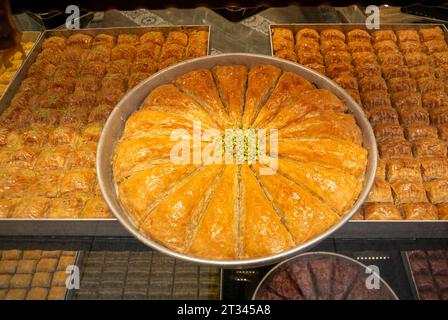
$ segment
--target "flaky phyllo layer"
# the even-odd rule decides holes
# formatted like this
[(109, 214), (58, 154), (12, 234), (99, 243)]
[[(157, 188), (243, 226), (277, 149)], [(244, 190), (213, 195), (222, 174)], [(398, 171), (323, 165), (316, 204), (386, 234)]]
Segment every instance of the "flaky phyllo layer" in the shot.
[(367, 163), (367, 150), (362, 147), (361, 131), (343, 101), (327, 90), (319, 89), (303, 78), (270, 65), (256, 65), (249, 69), (244, 66), (232, 65), (198, 70), (182, 75), (170, 84), (162, 85), (151, 92), (142, 105), (127, 121), (124, 132), (116, 148), (113, 166), (120, 199), (131, 220), (141, 233), (171, 249), (195, 257), (220, 260), (256, 258), (282, 252), (313, 238), (330, 228), (350, 209), (360, 194)]

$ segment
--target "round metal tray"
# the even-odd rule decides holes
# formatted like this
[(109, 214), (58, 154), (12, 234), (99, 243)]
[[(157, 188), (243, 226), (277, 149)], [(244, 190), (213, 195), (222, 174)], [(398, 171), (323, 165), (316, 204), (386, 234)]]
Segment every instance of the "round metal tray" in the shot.
[[(304, 253), (286, 260), (278, 264), (268, 271), (259, 283), (255, 290), (251, 300), (258, 300), (257, 296), (258, 296), (259, 292), (263, 289), (266, 282), (279, 268), (288, 264), (291, 264), (300, 259), (312, 256), (313, 257), (334, 257), (346, 260), (352, 263), (357, 265), (362, 268), (363, 273), (368, 267), (362, 263), (356, 260), (351, 258), (344, 255), (339, 254), (330, 252), (310, 252), (308, 253)], [(400, 300), (396, 294), (386, 281), (382, 277), (378, 276), (381, 284), (380, 286), (384, 286), (392, 297), (396, 300)]]
[[(143, 81), (123, 97), (109, 117), (104, 127), (99, 141), (96, 164), (99, 184), (105, 200), (112, 212), (124, 227), (133, 235), (145, 244), (170, 256), (196, 263), (217, 266), (225, 268), (245, 268), (272, 264), (288, 258), (313, 247), (338, 229), (350, 219), (360, 208), (367, 196), (374, 181), (377, 163), (377, 149), (374, 134), (369, 122), (360, 106), (352, 99), (350, 95), (334, 82), (319, 73), (298, 64), (274, 57), (251, 54), (236, 53), (210, 56), (185, 61), (165, 69), (155, 74)], [(363, 145), (368, 151), (368, 162), (362, 191), (351, 210), (347, 211), (340, 221), (325, 232), (314, 238), (289, 250), (267, 257), (239, 260), (212, 260), (193, 257), (174, 251), (142, 235), (133, 225), (126, 214), (119, 200), (117, 188), (113, 175), (112, 161), (116, 144), (121, 136), (126, 122), (130, 115), (140, 107), (143, 101), (150, 92), (160, 85), (169, 83), (178, 77), (188, 72), (201, 68), (210, 69), (217, 65), (233, 65), (231, 64), (245, 65), (249, 67), (259, 64), (271, 64), (283, 70), (295, 73), (314, 83), (317, 87), (329, 90), (345, 102), (353, 115), (362, 131)]]

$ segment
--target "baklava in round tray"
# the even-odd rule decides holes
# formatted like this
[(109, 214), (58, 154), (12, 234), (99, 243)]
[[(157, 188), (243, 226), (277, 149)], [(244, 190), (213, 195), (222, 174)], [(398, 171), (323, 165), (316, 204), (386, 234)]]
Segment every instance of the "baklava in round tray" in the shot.
[(280, 263), (268, 272), (260, 282), (253, 295), (253, 300), (398, 300), (397, 296), (388, 284), (380, 277), (379, 272), (374, 266), (366, 266), (360, 262), (343, 255), (326, 252), (314, 252), (312, 253), (305, 253)]
[(307, 68), (276, 58), (246, 54), (226, 54), (200, 58), (179, 64), (162, 71), (144, 81), (125, 96), (109, 117), (100, 140), (97, 161), (97, 170), (102, 191), (107, 203), (120, 221), (129, 231), (146, 244), (173, 256), (200, 263), (232, 267), (261, 265), (275, 262), (312, 246), (337, 229), (351, 217), (363, 202), (373, 182), (376, 165), (376, 147), (372, 130), (359, 106), (339, 87), (323, 76)]

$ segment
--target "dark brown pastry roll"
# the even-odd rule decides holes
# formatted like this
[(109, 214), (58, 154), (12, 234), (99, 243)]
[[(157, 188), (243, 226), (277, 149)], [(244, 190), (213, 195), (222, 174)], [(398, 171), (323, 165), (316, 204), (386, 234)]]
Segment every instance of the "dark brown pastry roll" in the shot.
[(419, 89), (421, 93), (424, 93), (432, 91), (444, 91), (445, 83), (441, 80), (430, 77), (426, 77), (428, 78), (421, 78), (417, 80), (417, 84)]
[(359, 80), (359, 86), (361, 90), (361, 92), (374, 91), (387, 91), (387, 86), (385, 81), (382, 77), (378, 76), (368, 76)]
[(417, 52), (415, 53), (413, 53), (405, 54), (404, 59), (405, 57), (405, 61), (408, 67), (414, 67), (424, 65), (428, 65), (430, 61), (429, 56), (423, 53)]
[(326, 70), (328, 75), (332, 78), (336, 78), (342, 75), (347, 74), (351, 74), (353, 69), (352, 65), (349, 63), (339, 63), (335, 64), (327, 65), (327, 66)]
[(377, 53), (378, 54), (399, 52), (399, 50), (395, 42), (394, 42), (390, 40), (383, 40), (385, 41), (381, 41), (374, 44), (374, 48)]
[(377, 62), (377, 58), (375, 54), (372, 52), (362, 52), (358, 53), (353, 53), (352, 55), (353, 63), (355, 66), (355, 67), (363, 64), (370, 63), (370, 64), (375, 63)]
[(404, 54), (416, 53), (421, 52), (422, 49), (419, 41), (407, 41), (405, 42), (401, 42), (399, 45), (400, 51)]
[(394, 78), (405, 77), (409, 77), (409, 70), (406, 66), (396, 65), (388, 65), (382, 67), (382, 71), (385, 78), (385, 79), (389, 80)]
[(409, 69), (410, 75), (415, 79), (417, 79), (429, 77), (434, 77), (435, 73), (435, 69), (432, 67), (428, 65), (423, 65), (419, 66), (413, 67)]
[(388, 85), (389, 91), (392, 93), (403, 92), (415, 92), (417, 87), (416, 82), (415, 80), (409, 77), (399, 77), (401, 78), (396, 78), (388, 80)]
[(405, 134), (407, 139), (411, 141), (414, 141), (418, 139), (425, 138), (430, 138), (434, 139), (438, 137), (437, 127), (436, 129), (435, 127), (425, 124), (418, 124), (414, 125), (409, 125), (405, 127)]
[(358, 84), (357, 80), (352, 74), (346, 73), (345, 74), (341, 74), (341, 75), (333, 79), (335, 82), (343, 88), (346, 89), (358, 90)]
[(436, 91), (434, 92), (427, 92), (422, 94), (422, 105), (427, 109), (433, 109), (441, 107), (448, 107), (448, 94), (447, 94), (443, 91)]
[(390, 107), (377, 107), (379, 108), (374, 108), (370, 110), (368, 110), (368, 114), (369, 120), (374, 127), (378, 124), (399, 124), (398, 118), (398, 114), (396, 110)]
[(360, 79), (367, 76), (381, 76), (381, 70), (380, 66), (376, 63), (368, 63), (364, 64), (355, 66), (355, 73), (358, 79)]
[(438, 108), (431, 109), (430, 113), (431, 117), (431, 122), (435, 125), (437, 126), (447, 124), (448, 122), (448, 107), (436, 107)]
[(272, 31), (272, 40), (274, 52), (277, 51), (286, 49), (289, 50), (294, 51), (294, 37), (292, 31), (288, 29), (284, 28), (273, 28)]
[(423, 139), (415, 140), (413, 149), (415, 157), (445, 157), (447, 154), (447, 147), (445, 142), (441, 140), (437, 139), (428, 139), (427, 138)]
[(396, 42), (397, 40), (397, 38), (393, 30), (377, 30), (379, 31), (374, 31), (372, 34), (372, 39), (375, 43), (380, 41), (389, 40)]
[(429, 114), (426, 109), (417, 107), (403, 107), (399, 109), (398, 110), (399, 115), (401, 123), (401, 124), (405, 125), (424, 124), (429, 124)]
[(442, 29), (439, 27), (437, 26), (433, 28), (421, 29), (420, 28), (419, 33), (424, 41), (439, 40), (444, 40), (444, 33)]
[(448, 179), (448, 160), (444, 158), (440, 157), (429, 157), (420, 159), (422, 174), (424, 181), (430, 181), (436, 179)]
[(320, 34), (321, 40), (322, 41), (327, 41), (336, 40), (345, 41), (345, 36), (343, 32), (339, 30), (335, 29), (324, 29), (326, 30), (322, 30)]
[(377, 124), (374, 128), (374, 132), (377, 142), (380, 142), (387, 139), (404, 139), (403, 129), (400, 125), (396, 124), (380, 123), (382, 124)]
[(396, 92), (391, 95), (393, 106), (398, 109), (403, 108), (421, 108), (422, 106), (422, 101), (421, 94), (417, 92), (410, 92), (403, 91), (399, 92)]
[(389, 139), (382, 142), (379, 146), (379, 150), (382, 158), (385, 159), (403, 158), (412, 157), (412, 147), (411, 143), (403, 139)]
[(446, 142), (448, 142), (448, 123), (447, 123), (440, 125), (437, 127), (439, 136), (440, 139)]
[(376, 90), (374, 91), (370, 91), (364, 92), (361, 94), (363, 105), (366, 109), (371, 109), (381, 107), (389, 107), (392, 105), (391, 104), (387, 91), (381, 90)]
[(420, 41), (420, 38), (416, 30), (399, 30), (395, 32), (400, 42), (413, 41)]
[(363, 42), (368, 42), (370, 43), (371, 36), (370, 35), (367, 31), (360, 29), (353, 29), (347, 33), (347, 38), (349, 42), (356, 42), (358, 41)]

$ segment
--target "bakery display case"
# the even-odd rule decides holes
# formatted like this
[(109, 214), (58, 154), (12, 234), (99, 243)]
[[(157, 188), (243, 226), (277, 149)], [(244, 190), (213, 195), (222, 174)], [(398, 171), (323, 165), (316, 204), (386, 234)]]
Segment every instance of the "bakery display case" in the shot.
[[(94, 14), (81, 30), (52, 29), (22, 37), (27, 56), (10, 61), (15, 72), (0, 70), (0, 299), (161, 299), (267, 300), (310, 299), (447, 299), (448, 181), (447, 143), (448, 31), (442, 21), (416, 19), (393, 10), (406, 24), (395, 23), (391, 8), (380, 7), (384, 22), (379, 30), (366, 30), (364, 8), (352, 7), (292, 7), (260, 9), (238, 22), (231, 22), (209, 8), (109, 11)], [(288, 172), (287, 178), (259, 178), (250, 167), (227, 166), (214, 171), (187, 167), (181, 173), (159, 164), (143, 170), (135, 154), (142, 150), (128, 142), (157, 131), (157, 138), (146, 140), (145, 150), (166, 145), (168, 129), (181, 127), (189, 131), (187, 121), (199, 118), (210, 125), (279, 128), (286, 138), (295, 138), (297, 143), (280, 145), (281, 173)], [(274, 252), (252, 252), (230, 235), (223, 242), (236, 246), (225, 249), (210, 236), (209, 226), (222, 227), (212, 219), (223, 219), (228, 230), (258, 233), (257, 219), (270, 206), (278, 224), (252, 245), (260, 249), (264, 241), (275, 246), (281, 239), (288, 243), (276, 251), (280, 253), (311, 239), (319, 238), (295, 253), (260, 264), (234, 263), (231, 270), (218, 263), (205, 263), (200, 259), (236, 259), (266, 257)], [(358, 161), (363, 148), (371, 150), (376, 141), (378, 153), (376, 172), (373, 185), (349, 221), (344, 214), (354, 205), (368, 176), (355, 182), (345, 160), (335, 169), (330, 155), (306, 160), (306, 153), (319, 147), (319, 141), (306, 146), (309, 131), (320, 139), (351, 141), (347, 155)], [(171, 221), (164, 221), (181, 201), (176, 195), (163, 202), (151, 193), (135, 193), (144, 183), (155, 191), (148, 177), (158, 180), (164, 173), (175, 191), (192, 196), (193, 219), (181, 223), (197, 231), (197, 235), (169, 231)], [(97, 175), (97, 161), (111, 155), (118, 200), (131, 221), (138, 220), (139, 237), (111, 208)], [(302, 82), (299, 99), (263, 108), (272, 98), (286, 73), (300, 69), (315, 76)], [(304, 190), (315, 211), (323, 210), (318, 222), (294, 225), (300, 203), (286, 196), (287, 191), (304, 198)], [(271, 59), (271, 83), (250, 111), (250, 92), (257, 94), (265, 79), (254, 78), (256, 59)], [(384, 290), (373, 296), (360, 285), (365, 266), (378, 265)], [(354, 104), (367, 122), (375, 141), (366, 143), (365, 132), (360, 116), (345, 109)], [(326, 176), (340, 192), (324, 190), (310, 171)], [(145, 219), (151, 199), (172, 205), (156, 211), (157, 216)], [(344, 288), (336, 273), (339, 268), (353, 269), (349, 288)], [(323, 91), (319, 79), (328, 77), (342, 104)], [(253, 214), (244, 230), (229, 212)], [(103, 143), (117, 148), (115, 159), (107, 148), (98, 147), (103, 128), (111, 134)], [(147, 79), (152, 76), (163, 84), (173, 81), (172, 89), (150, 95), (159, 89)], [(313, 106), (314, 114), (299, 118), (296, 105)], [(234, 57), (201, 65), (211, 56), (228, 53)], [(73, 273), (68, 267), (75, 266), (79, 276), (79, 287), (70, 285)], [(304, 252), (305, 267), (294, 264), (295, 255)], [(299, 282), (309, 278), (313, 283), (296, 291)], [(142, 237), (150, 238), (161, 246), (148, 247)], [(125, 116), (118, 113), (123, 105), (133, 103)], [(197, 65), (189, 71), (188, 60), (196, 58)], [(185, 68), (183, 72), (169, 76), (179, 65)], [(324, 233), (339, 221), (347, 222)], [(122, 121), (104, 125), (113, 117)], [(169, 193), (160, 186), (164, 199)], [(152, 86), (143, 96), (145, 84)], [(188, 106), (182, 115), (181, 102)], [(119, 134), (110, 129), (121, 127)], [(140, 99), (132, 98), (140, 90)]]

